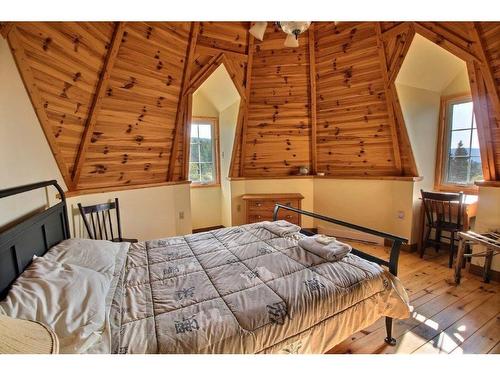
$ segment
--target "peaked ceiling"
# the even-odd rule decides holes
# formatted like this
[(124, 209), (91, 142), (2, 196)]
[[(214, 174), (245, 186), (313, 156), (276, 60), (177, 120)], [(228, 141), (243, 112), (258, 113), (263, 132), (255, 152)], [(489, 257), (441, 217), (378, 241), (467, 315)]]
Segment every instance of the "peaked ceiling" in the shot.
[(0, 31), (8, 41), (36, 113), (69, 190), (78, 190), (131, 187), (185, 180), (187, 175), (187, 127), (190, 121), (192, 94), (213, 74), (228, 74), (241, 101), (231, 166), (231, 177), (271, 177), (295, 175), (301, 165), (310, 165), (313, 172), (325, 172), (328, 177), (394, 178), (418, 175), (395, 89), (394, 82), (416, 32), (467, 62), (478, 121), (486, 178), (494, 180), (500, 175), (500, 112), (498, 98), (500, 79), (500, 23), (386, 22), (344, 22), (336, 25), (332, 22), (313, 22), (310, 29), (300, 36), (299, 48), (283, 47), (284, 34), (275, 25), (269, 24), (264, 41), (257, 41), (248, 34), (249, 22), (18, 22), (0, 24)]

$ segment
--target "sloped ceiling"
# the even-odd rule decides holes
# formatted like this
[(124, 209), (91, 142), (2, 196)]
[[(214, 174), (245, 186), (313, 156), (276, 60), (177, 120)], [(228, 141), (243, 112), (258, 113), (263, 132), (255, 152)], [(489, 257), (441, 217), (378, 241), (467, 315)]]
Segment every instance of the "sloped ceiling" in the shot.
[(201, 92), (214, 106), (219, 113), (240, 99), (239, 94), (230, 77), (224, 65), (220, 65), (200, 87), (197, 91)]
[(438, 45), (423, 37), (416, 33), (396, 80), (397, 83), (428, 90), (440, 93), (461, 73), (466, 69), (466, 62), (462, 60)]
[[(408, 51), (413, 56), (412, 40), (429, 48), (429, 43), (418, 36), (414, 39), (415, 32), (467, 61), (482, 140), (488, 161), (485, 176), (495, 180), (500, 173), (500, 113), (498, 99), (500, 80), (500, 23), (384, 22), (344, 22), (337, 25), (330, 22), (314, 22), (308, 32), (301, 35), (299, 48), (283, 47), (284, 34), (274, 25), (270, 24), (263, 42), (255, 40), (248, 34), (249, 22), (117, 22), (22, 22), (0, 24), (0, 31), (8, 41), (38, 118), (69, 190), (106, 189), (140, 186), (186, 180), (188, 156), (186, 126), (190, 120), (191, 94), (205, 82), (206, 96), (213, 98), (215, 106), (222, 108), (232, 103), (236, 92), (242, 98), (231, 165), (231, 177), (271, 177), (295, 175), (301, 165), (309, 165), (314, 172), (324, 172), (331, 177), (387, 177), (416, 176), (417, 172), (394, 84), (404, 60)], [(223, 77), (232, 79), (234, 86), (225, 93), (219, 82)], [(434, 84), (441, 86), (447, 79), (444, 72)]]

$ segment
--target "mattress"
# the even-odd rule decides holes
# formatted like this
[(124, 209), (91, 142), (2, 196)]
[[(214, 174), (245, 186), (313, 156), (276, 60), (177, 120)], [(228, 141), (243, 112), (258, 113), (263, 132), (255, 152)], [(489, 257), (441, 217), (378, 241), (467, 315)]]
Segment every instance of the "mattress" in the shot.
[(122, 271), (116, 276), (119, 278), (111, 309), (111, 351), (115, 353), (323, 353), (353, 333), (368, 326), (382, 316), (404, 319), (409, 316), (408, 297), (399, 280), (378, 265), (351, 254), (336, 262), (329, 262), (297, 246), (300, 235), (278, 237), (260, 223), (189, 235), (136, 243), (130, 246)]

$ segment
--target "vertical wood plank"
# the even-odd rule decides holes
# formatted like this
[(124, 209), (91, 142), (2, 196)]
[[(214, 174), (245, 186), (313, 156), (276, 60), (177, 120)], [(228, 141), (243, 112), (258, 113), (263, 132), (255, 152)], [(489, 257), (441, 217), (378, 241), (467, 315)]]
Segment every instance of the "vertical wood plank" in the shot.
[[(192, 62), (194, 58), (197, 41), (199, 33), (199, 22), (192, 22), (191, 32), (187, 56), (185, 60), (184, 72), (183, 76), (178, 105), (178, 109), (176, 117), (174, 134), (170, 157), (167, 174), (167, 181), (172, 181), (175, 168), (178, 145), (180, 136), (186, 137), (184, 126), (185, 128), (185, 122), (183, 122), (187, 108), (186, 107), (186, 96), (185, 92), (190, 83), (190, 79), (192, 66)], [(181, 163), (188, 164), (188, 162), (184, 158)], [(184, 149), (183, 155), (186, 154)], [(181, 177), (184, 179), (185, 175)]]
[(317, 123), (317, 119), (316, 76), (315, 42), (315, 38), (314, 23), (312, 23), (308, 31), (309, 42), (308, 46), (309, 52), (309, 69), (310, 91), (310, 104), (311, 126), (310, 140), (311, 154), (312, 174), (316, 174), (317, 170), (317, 141), (316, 137)]
[(242, 125), (241, 143), (240, 164), (240, 168), (239, 175), (244, 176), (246, 146), (248, 117), (248, 109), (250, 101), (250, 93), (252, 76), (252, 72), (253, 58), (255, 38), (251, 35), (249, 35), (248, 50), (248, 56), (245, 83), (245, 90), (246, 96), (244, 112), (243, 120)]

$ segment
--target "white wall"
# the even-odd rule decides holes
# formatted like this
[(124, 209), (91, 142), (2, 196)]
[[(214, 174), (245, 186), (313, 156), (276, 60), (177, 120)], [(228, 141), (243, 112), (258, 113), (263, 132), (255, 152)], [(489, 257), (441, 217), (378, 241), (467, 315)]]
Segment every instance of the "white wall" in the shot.
[[(124, 238), (136, 238), (140, 240), (147, 240), (191, 233), (190, 193), (189, 184), (182, 184), (112, 192), (93, 194), (71, 197), (67, 199), (70, 225), (70, 229), (74, 237), (84, 238), (88, 237), (78, 210), (77, 204), (88, 205), (113, 201), (115, 197), (119, 199), (122, 234)], [(184, 219), (179, 218), (182, 212)]]
[[(65, 188), (63, 180), (38, 121), (5, 39), (0, 38), (0, 189), (46, 180), (56, 179)], [(0, 228), (33, 211), (44, 207), (50, 202), (49, 198), (55, 198), (56, 190), (51, 188), (46, 191), (43, 189), (0, 200)]]

